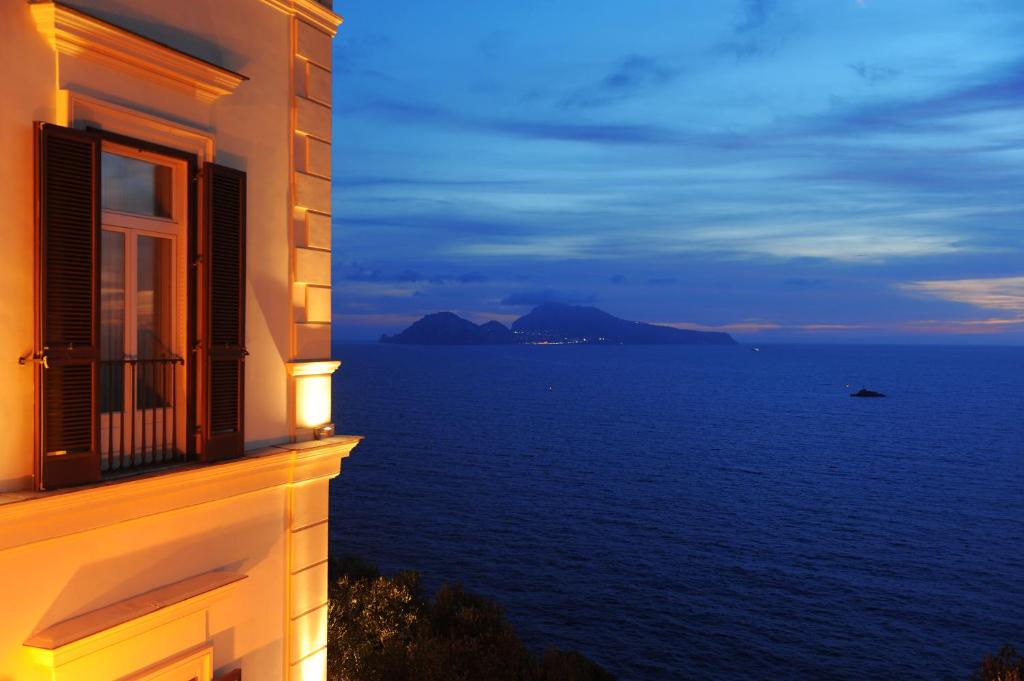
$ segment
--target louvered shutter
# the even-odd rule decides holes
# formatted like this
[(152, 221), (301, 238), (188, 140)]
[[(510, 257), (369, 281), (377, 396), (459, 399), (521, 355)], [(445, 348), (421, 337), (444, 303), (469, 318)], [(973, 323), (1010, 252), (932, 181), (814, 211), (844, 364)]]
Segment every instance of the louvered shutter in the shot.
[(202, 456), (205, 461), (216, 461), (241, 455), (244, 447), (244, 376), (245, 340), (245, 240), (246, 218), (246, 176), (244, 172), (207, 162), (204, 169), (205, 225), (203, 262), (205, 271), (204, 284), (205, 331), (201, 342), (205, 358), (205, 418), (202, 427), (204, 438)]
[(94, 134), (47, 124), (37, 124), (37, 209), (39, 294), (38, 307), (39, 315), (37, 356), (46, 360), (38, 363), (40, 394), (41, 487), (48, 489), (96, 481), (100, 478), (98, 371), (99, 346), (100, 140)]

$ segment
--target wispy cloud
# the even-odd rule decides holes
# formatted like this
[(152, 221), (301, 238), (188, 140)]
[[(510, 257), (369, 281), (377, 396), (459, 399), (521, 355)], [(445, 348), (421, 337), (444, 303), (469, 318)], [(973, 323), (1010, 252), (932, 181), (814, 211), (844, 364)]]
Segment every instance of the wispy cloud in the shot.
[(485, 283), (489, 278), (480, 272), (468, 272), (460, 274), (425, 274), (415, 270), (406, 269), (390, 272), (377, 268), (369, 268), (358, 265), (351, 265), (342, 277), (347, 282), (366, 282), (380, 284), (402, 284), (425, 283), (440, 285), (452, 283), (465, 284)]
[(784, 39), (781, 33), (770, 33), (766, 28), (778, 11), (778, 0), (743, 0), (739, 17), (733, 26), (731, 35), (717, 43), (714, 52), (730, 55), (740, 60), (753, 58), (773, 53), (778, 50)]
[(559, 104), (568, 107), (593, 107), (606, 105), (633, 97), (649, 89), (665, 85), (673, 81), (681, 71), (651, 56), (632, 54), (623, 58), (614, 69), (597, 82), (581, 88), (562, 99)]
[(676, 239), (668, 248), (678, 251), (712, 251), (722, 253), (764, 255), (782, 259), (812, 258), (845, 262), (884, 262), (891, 259), (953, 254), (971, 249), (956, 236), (930, 233), (921, 233), (886, 225), (858, 225), (856, 221), (848, 221), (841, 225), (824, 220), (815, 224), (814, 220), (802, 221), (798, 229), (768, 225), (744, 228), (738, 226), (731, 229), (696, 229)]
[(517, 138), (610, 145), (648, 145), (678, 142), (678, 135), (671, 128), (643, 123), (619, 123), (568, 121), (563, 118), (540, 118), (490, 117), (458, 112), (435, 104), (404, 100), (378, 98), (372, 101), (363, 103), (342, 113), (375, 113), (402, 124), (441, 126), (463, 130), (495, 133)]
[(468, 257), (511, 258), (578, 259), (590, 258), (599, 255), (598, 242), (595, 238), (588, 236), (563, 235), (559, 236), (529, 235), (516, 240), (476, 242), (457, 244), (446, 250), (448, 255)]
[(870, 85), (874, 85), (891, 79), (899, 75), (899, 70), (886, 66), (862, 62), (859, 62), (848, 65), (850, 69), (865, 82)]
[(773, 12), (777, 9), (778, 0), (744, 0), (742, 7), (742, 12), (740, 20), (734, 25), (734, 32), (742, 34), (761, 29), (766, 25)]
[[(903, 290), (919, 293), (949, 301), (967, 304), (982, 308), (1018, 313), (1017, 323), (1024, 323), (1024, 276), (1016, 277), (918, 281), (900, 285)], [(996, 320), (989, 323), (1006, 323), (1006, 320)]]

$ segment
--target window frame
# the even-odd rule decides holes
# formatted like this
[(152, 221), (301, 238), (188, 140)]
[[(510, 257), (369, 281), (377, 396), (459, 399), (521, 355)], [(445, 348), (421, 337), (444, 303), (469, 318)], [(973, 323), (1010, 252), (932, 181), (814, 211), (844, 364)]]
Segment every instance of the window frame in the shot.
[[(195, 359), (187, 352), (188, 280), (188, 219), (189, 185), (188, 161), (140, 147), (137, 140), (134, 147), (104, 138), (101, 142), (100, 172), (105, 155), (110, 154), (170, 168), (170, 215), (166, 217), (133, 213), (100, 207), (100, 231), (123, 234), (124, 290), (124, 347), (120, 354), (127, 358), (153, 359), (139, 357), (137, 305), (138, 287), (138, 244), (140, 237), (166, 239), (170, 242), (172, 269), (170, 292), (171, 304), (171, 333), (170, 354), (184, 359), (184, 379)], [(134, 404), (128, 404), (128, 395), (132, 394), (128, 374), (124, 372), (124, 394), (120, 418), (115, 417), (115, 412), (102, 411), (102, 398), (100, 417), (101, 472), (106, 475), (125, 473), (107, 458), (104, 438), (123, 439), (124, 415), (129, 413), (134, 423), (153, 419), (152, 428), (156, 429), (156, 411), (148, 416)], [(186, 446), (181, 449), (188, 460), (189, 428), (187, 421), (188, 404), (192, 398), (187, 380), (180, 380), (173, 398), (186, 407), (170, 427), (177, 433), (175, 440)], [(146, 465), (148, 455), (143, 451), (140, 466)], [(179, 370), (172, 365), (170, 371)], [(135, 437), (134, 427), (130, 436)]]
[[(101, 141), (101, 152), (109, 149), (125, 155), (133, 155), (143, 160), (155, 159), (166, 164), (169, 160), (178, 167), (171, 176), (177, 178), (177, 172), (183, 172), (182, 183), (184, 190), (176, 197), (172, 196), (173, 213), (171, 218), (183, 226), (184, 248), (178, 243), (179, 255), (174, 260), (184, 260), (185, 270), (183, 279), (184, 293), (183, 325), (184, 335), (180, 354), (185, 360), (185, 424), (184, 451), (187, 462), (196, 460), (199, 450), (197, 434), (197, 420), (201, 395), (198, 389), (197, 373), (199, 336), (198, 309), (200, 279), (198, 275), (199, 255), (199, 213), (201, 184), (198, 180), (200, 176), (200, 162), (197, 154), (156, 143), (116, 133), (100, 128), (89, 126), (85, 130), (98, 135)], [(108, 214), (128, 225), (143, 222), (152, 226), (171, 222), (166, 218), (136, 215), (105, 210), (100, 206), (101, 231)], [(174, 193), (177, 183), (176, 179), (171, 186)]]

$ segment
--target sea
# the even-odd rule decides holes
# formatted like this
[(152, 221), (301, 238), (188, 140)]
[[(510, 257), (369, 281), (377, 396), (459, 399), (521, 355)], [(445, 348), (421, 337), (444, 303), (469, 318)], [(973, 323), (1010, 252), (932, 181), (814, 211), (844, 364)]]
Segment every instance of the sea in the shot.
[[(835, 346), (829, 345), (699, 346), (532, 346), (432, 347), (343, 343), (335, 351), (343, 363), (334, 381), (333, 407), (338, 433), (366, 435), (331, 485), (331, 552), (368, 558), (386, 572), (417, 569), (430, 589), (454, 581), (501, 602), (521, 638), (536, 652), (549, 646), (580, 651), (623, 680), (716, 679), (966, 680), (984, 656), (1008, 642), (1024, 653), (1024, 347)], [(862, 387), (885, 392), (886, 398), (851, 398)]]

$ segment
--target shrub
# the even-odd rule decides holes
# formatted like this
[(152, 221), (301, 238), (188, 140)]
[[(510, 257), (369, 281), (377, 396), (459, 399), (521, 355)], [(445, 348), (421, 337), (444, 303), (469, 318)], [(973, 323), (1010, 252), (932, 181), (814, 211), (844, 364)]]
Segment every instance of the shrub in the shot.
[(1018, 655), (1015, 649), (1009, 645), (1005, 645), (996, 655), (987, 655), (971, 678), (971, 681), (1024, 681), (1024, 658)]
[(500, 605), (491, 600), (465, 591), (461, 586), (444, 585), (429, 602), (422, 593), (419, 574), (407, 571), (390, 577), (381, 576), (375, 567), (355, 557), (342, 557), (329, 563), (329, 591), (328, 680), (333, 681), (554, 681), (610, 681), (613, 677), (579, 653), (549, 650), (540, 659), (532, 656), (513, 630)]

